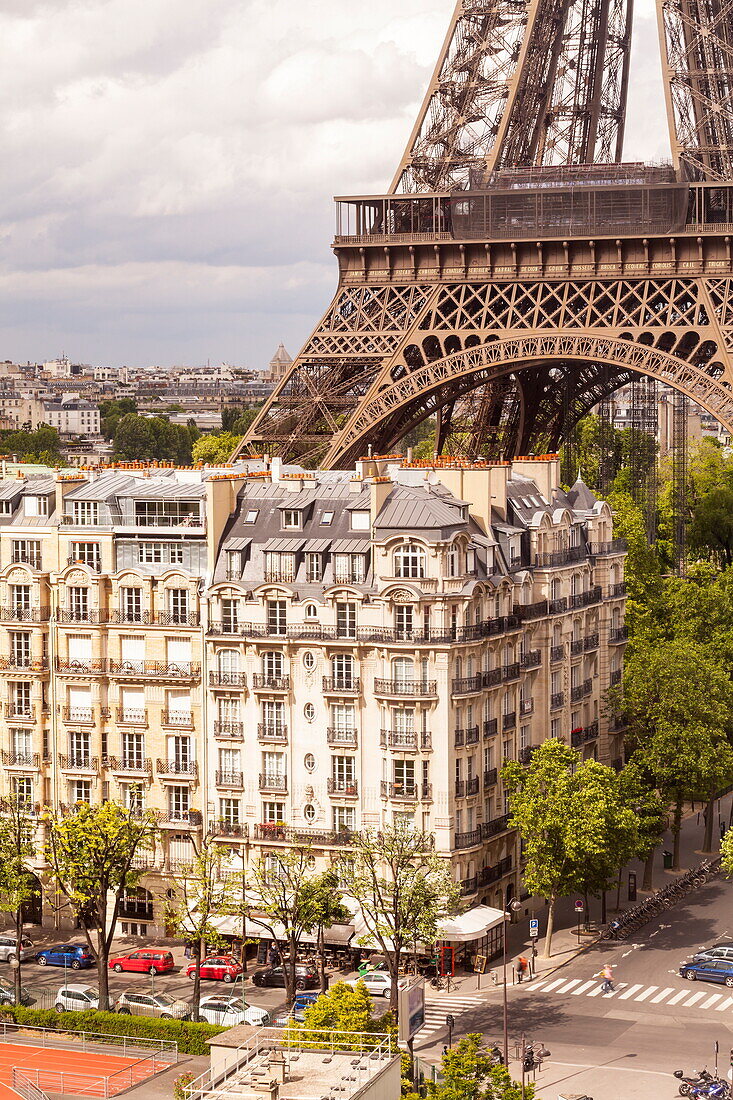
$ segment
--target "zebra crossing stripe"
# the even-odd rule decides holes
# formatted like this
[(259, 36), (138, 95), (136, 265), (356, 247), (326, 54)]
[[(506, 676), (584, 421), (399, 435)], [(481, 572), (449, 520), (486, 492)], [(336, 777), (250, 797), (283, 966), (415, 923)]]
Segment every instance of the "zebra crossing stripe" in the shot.
[(562, 994), (569, 992), (572, 988), (580, 983), (580, 979), (572, 979), (564, 984), (556, 990), (557, 993)]
[(572, 995), (581, 995), (589, 989), (595, 984), (595, 980), (590, 980), (581, 985), (577, 988), (572, 991)]
[(566, 979), (560, 978), (553, 981), (546, 985), (544, 991), (548, 992), (556, 988), (564, 983)]
[(733, 997), (727, 997), (721, 1004), (716, 1006), (716, 1011), (721, 1011), (725, 1010), (730, 1007), (733, 1003)]
[(662, 991), (652, 998), (650, 1003), (654, 1004), (659, 1003), (665, 999), (670, 993), (674, 992), (674, 987), (666, 987)]
[(619, 1000), (625, 1000), (630, 998), (637, 992), (643, 988), (643, 984), (636, 984), (629, 987), (619, 998)]
[(710, 1007), (717, 1001), (721, 999), (722, 994), (718, 993), (712, 995), (699, 1006), (702, 1009), (706, 1009)]
[(688, 994), (688, 990), (686, 989), (679, 992), (666, 1003), (670, 1006), (674, 1005), (683, 1000)]
[(702, 992), (698, 992), (694, 994), (688, 999), (684, 1003), (684, 1007), (690, 1007), (703, 997), (706, 995)]
[(659, 988), (656, 986), (651, 986), (646, 988), (641, 995), (635, 998), (635, 1002), (641, 1002), (645, 1000), (650, 997), (653, 992), (654, 992)]

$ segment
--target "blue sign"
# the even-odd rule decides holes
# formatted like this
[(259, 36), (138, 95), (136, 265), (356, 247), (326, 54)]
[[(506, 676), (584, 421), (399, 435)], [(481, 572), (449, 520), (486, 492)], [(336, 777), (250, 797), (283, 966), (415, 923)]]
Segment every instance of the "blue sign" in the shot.
[(539, 935), (539, 919), (532, 918), (529, 922), (529, 934), (531, 938), (537, 938)]

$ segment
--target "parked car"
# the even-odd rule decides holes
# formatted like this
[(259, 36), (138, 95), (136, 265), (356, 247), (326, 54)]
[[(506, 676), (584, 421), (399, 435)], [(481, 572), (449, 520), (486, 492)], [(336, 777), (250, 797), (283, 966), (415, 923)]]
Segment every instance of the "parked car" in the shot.
[(124, 971), (143, 972), (154, 975), (174, 970), (174, 958), (170, 951), (157, 949), (141, 949), (110, 959), (109, 965), (115, 972), (119, 973)]
[(90, 967), (95, 964), (95, 960), (86, 945), (74, 944), (63, 944), (36, 952), (36, 960), (41, 965), (68, 966), (75, 970)]
[[(283, 966), (271, 966), (254, 971), (252, 978), (253, 984), (259, 987), (270, 986), (285, 987), (285, 975)], [(310, 967), (304, 964), (296, 964), (296, 989), (313, 989), (319, 985), (319, 978), (317, 973)]]
[(254, 1026), (267, 1026), (270, 1022), (270, 1015), (264, 1009), (246, 1004), (243, 1010), (241, 998), (212, 995), (201, 999), (199, 1013), (201, 1019), (209, 1023), (225, 1027), (230, 1027), (241, 1024), (246, 1024)]
[(273, 1022), (275, 1026), (281, 1027), (285, 1027), (292, 1023), (301, 1023), (305, 1022), (305, 1010), (317, 1001), (321, 992), (299, 992), (295, 997), (291, 1008), (281, 1011), (276, 1017)]
[(729, 987), (733, 987), (733, 960), (712, 959), (699, 962), (686, 963), (680, 966), (679, 972), (682, 977), (691, 980), (702, 980), (722, 983)]
[[(229, 985), (242, 974), (242, 966), (232, 955), (218, 955), (206, 959), (202, 961), (200, 969), (201, 978), (205, 979), (222, 980)], [(195, 979), (196, 963), (187, 966), (186, 973), (191, 980)]]
[(95, 1010), (99, 1008), (99, 992), (97, 988), (82, 984), (69, 984), (58, 989), (55, 1002), (55, 1008), (56, 1012)]
[(164, 1019), (190, 1019), (191, 1006), (188, 1002), (176, 999), (165, 993), (157, 994), (149, 994), (126, 991), (117, 1000), (115, 1004), (116, 1011), (122, 1014), (156, 1017)]
[(729, 941), (722, 941), (712, 945), (708, 948), (702, 950), (698, 952), (692, 957), (691, 962), (696, 962), (711, 959), (722, 959), (733, 960), (733, 942)]
[[(15, 989), (14, 982), (4, 978), (0, 978), (0, 1005), (10, 1005), (15, 1004)], [(25, 986), (21, 986), (21, 1004), (25, 1005), (30, 1004), (33, 999), (32, 995)]]
[[(362, 974), (358, 979), (351, 979), (345, 983), (354, 986), (361, 982), (364, 984), (369, 992), (373, 996), (380, 996), (387, 998), (390, 996), (392, 987), (392, 979), (388, 972), (376, 970)], [(402, 990), (408, 983), (407, 978), (398, 978), (398, 988)]]
[(21, 939), (21, 947), (19, 952), (17, 946), (17, 940), (15, 936), (2, 934), (0, 937), (0, 961), (11, 962), (19, 958), (21, 962), (34, 958), (36, 953), (33, 943), (28, 937), (23, 936)]

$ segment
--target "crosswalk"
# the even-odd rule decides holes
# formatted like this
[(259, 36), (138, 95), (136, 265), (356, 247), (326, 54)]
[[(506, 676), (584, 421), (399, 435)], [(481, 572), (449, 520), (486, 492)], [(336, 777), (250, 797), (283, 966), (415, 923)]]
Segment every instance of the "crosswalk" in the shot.
[(603, 993), (603, 983), (597, 980), (567, 979), (563, 977), (536, 981), (527, 984), (527, 992), (565, 996), (583, 996), (636, 1003), (644, 1003), (702, 1010), (728, 1011), (733, 1005), (733, 998), (726, 987), (717, 986), (719, 992), (714, 991), (716, 987), (708, 985), (703, 989), (694, 990), (688, 987), (680, 991), (676, 986), (632, 984), (615, 981), (613, 992)]
[(457, 1021), (458, 1016), (467, 1011), (476, 1009), (486, 1005), (486, 997), (477, 996), (448, 996), (425, 1002), (425, 1024), (418, 1034), (420, 1040), (424, 1039), (438, 1031), (446, 1031), (446, 1014), (452, 1014)]

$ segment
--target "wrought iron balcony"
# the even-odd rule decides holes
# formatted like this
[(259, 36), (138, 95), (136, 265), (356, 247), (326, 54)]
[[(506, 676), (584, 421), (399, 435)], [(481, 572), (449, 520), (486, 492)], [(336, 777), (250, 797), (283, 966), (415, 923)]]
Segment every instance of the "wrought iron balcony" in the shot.
[(519, 678), (520, 672), (520, 666), (519, 662), (512, 662), (514, 663), (507, 664), (502, 667), (502, 680), (505, 682)]
[(242, 789), (243, 785), (243, 773), (240, 771), (223, 771), (217, 770), (215, 773), (215, 784), (220, 787), (224, 787), (238, 789)]
[(466, 795), (469, 796), (477, 794), (480, 788), (480, 779), (478, 775), (470, 777), (466, 781)]
[(519, 749), (518, 759), (521, 764), (526, 765), (530, 764), (533, 755), (536, 750), (536, 746), (526, 746)]
[(418, 796), (418, 788), (416, 783), (399, 783), (401, 782), (390, 783), (381, 780), (380, 787), (381, 796), (399, 800), (415, 800)]
[(465, 797), (466, 791), (466, 784), (464, 780), (460, 780), (456, 779), (454, 789), (456, 798), (460, 798)]
[(189, 679), (199, 677), (201, 673), (201, 662), (185, 661), (179, 662), (151, 661), (147, 660), (141, 661), (114, 660), (111, 658), (108, 662), (108, 672), (115, 677), (128, 676), (134, 678), (141, 678), (150, 677), (162, 679)]
[(36, 710), (34, 705), (26, 705), (21, 703), (11, 702), (5, 704), (5, 716), (16, 721), (35, 721)]
[(277, 773), (260, 773), (259, 778), (259, 789), (262, 791), (283, 792), (287, 792), (287, 779), (286, 775)]
[(618, 669), (619, 670), (612, 670), (610, 674), (610, 686), (617, 686), (621, 683), (622, 679), (622, 670)]
[(453, 694), (469, 694), (481, 691), (484, 686), (482, 673), (473, 676), (456, 678), (452, 680), (451, 690)]
[(233, 838), (247, 839), (249, 836), (249, 827), (247, 823), (242, 823), (230, 821), (218, 821), (215, 826), (215, 831), (218, 836), (223, 836)]
[(327, 778), (327, 793), (355, 797), (358, 795), (358, 782), (354, 779), (348, 780), (332, 777)]
[(601, 601), (603, 593), (600, 585), (596, 585), (587, 591), (570, 596), (570, 607), (576, 609), (592, 605)]
[(56, 669), (59, 673), (68, 675), (81, 676), (99, 676), (106, 675), (108, 671), (109, 661), (104, 658), (95, 658), (70, 660), (68, 659), (64, 660), (56, 658)]
[(628, 637), (628, 627), (624, 624), (623, 626), (611, 629), (609, 633), (609, 644), (619, 644), (625, 642)]
[(106, 763), (110, 770), (114, 772), (131, 773), (146, 775), (152, 775), (152, 762), (151, 758), (143, 757), (136, 755), (129, 755), (120, 757), (114, 756), (108, 757)]
[(437, 695), (437, 681), (433, 680), (411, 679), (385, 679), (379, 678), (374, 681), (374, 694), (414, 698), (423, 697), (431, 697)]
[(244, 723), (240, 721), (218, 720), (214, 720), (214, 732), (215, 736), (230, 738), (243, 738), (245, 730)]
[(433, 788), (431, 783), (423, 783), (421, 786), (421, 800), (426, 801), (431, 801), (433, 796), (432, 792)]
[(552, 662), (558, 661), (563, 659), (565, 654), (565, 649), (564, 644), (560, 644), (551, 647), (550, 652), (550, 658)]
[(527, 669), (539, 667), (541, 664), (542, 657), (541, 650), (538, 649), (524, 653), (521, 657), (520, 664), (523, 669)]
[(571, 702), (577, 702), (583, 699), (583, 684), (571, 686), (571, 691), (570, 695), (571, 699)]
[(488, 719), (483, 722), (483, 736), (485, 740), (497, 734), (498, 728), (498, 723), (496, 718)]
[(534, 709), (534, 701), (531, 697), (530, 699), (520, 699), (520, 717), (523, 717), (532, 714)]
[(148, 713), (147, 709), (137, 709), (122, 707), (116, 708), (116, 721), (118, 725), (126, 725), (147, 727), (148, 723)]
[(14, 552), (11, 556), (11, 564), (26, 564), (39, 571), (42, 567), (42, 556), (40, 552)]
[(98, 625), (108, 622), (108, 613), (103, 610), (88, 608), (60, 608), (57, 613), (57, 616), (59, 624), (67, 624), (82, 623)]
[(482, 823), (481, 828), (482, 839), (488, 839), (508, 830), (509, 814), (504, 814), (489, 821)]
[(68, 754), (59, 754), (59, 765), (61, 770), (79, 772), (97, 773), (99, 770), (99, 758), (91, 755), (85, 752), (77, 752)]
[(627, 540), (622, 538), (617, 538), (607, 542), (595, 543), (589, 544), (589, 553), (593, 556), (600, 556), (612, 554), (617, 554), (626, 552), (628, 548)]
[(548, 568), (570, 564), (584, 560), (587, 555), (585, 546), (578, 546), (536, 555), (533, 563), (535, 568)]
[(246, 673), (237, 671), (225, 671), (220, 670), (209, 672), (209, 685), (215, 687), (246, 687)]
[(159, 757), (156, 761), (156, 773), (159, 775), (180, 777), (188, 779), (195, 779), (198, 775), (198, 762), (193, 760), (180, 759), (162, 760)]
[(523, 621), (537, 619), (546, 616), (548, 612), (548, 601), (545, 599), (529, 604), (523, 604), (515, 605), (513, 609), (514, 613)]
[(288, 738), (288, 729), (287, 725), (278, 723), (260, 723), (258, 726), (258, 739), (265, 742), (280, 743), (286, 743)]
[(293, 827), (275, 823), (262, 823), (254, 825), (254, 839), (270, 842), (279, 842), (291, 845), (300, 845), (329, 846), (340, 847), (349, 845), (357, 835), (354, 831), (349, 829), (329, 830)]
[(290, 675), (268, 675), (256, 673), (253, 677), (253, 690), (264, 690), (276, 692), (286, 692), (290, 690)]
[(616, 598), (624, 596), (627, 594), (627, 582), (621, 582), (609, 586), (609, 598)]
[(40, 753), (26, 752), (7, 751), (2, 750), (2, 764), (6, 767), (21, 767), (27, 769), (31, 769), (38, 770), (40, 766)]
[(502, 726), (505, 731), (516, 726), (516, 712), (512, 711), (504, 714), (502, 720)]
[(485, 770), (483, 775), (484, 788), (492, 786), (498, 781), (498, 771), (495, 767), (490, 769)]
[(49, 664), (47, 658), (34, 658), (30, 656), (13, 655), (0, 658), (0, 672), (6, 672), (14, 674), (30, 674), (48, 670)]
[[(160, 818), (158, 824), (164, 827), (168, 827), (183, 828), (187, 827), (194, 828), (200, 828), (203, 823), (202, 813), (198, 810), (188, 809), (179, 809), (169, 805), (168, 810), (163, 813)], [(186, 861), (182, 861), (185, 865), (190, 866)]]
[[(66, 564), (79, 566), (87, 568), (94, 572), (101, 572), (102, 566), (101, 557), (93, 556), (86, 560), (72, 555), (67, 555)], [(39, 564), (35, 567), (40, 569), (40, 557)]]
[(594, 633), (587, 636), (584, 640), (583, 647), (586, 652), (599, 648), (599, 633)]
[(192, 713), (164, 710), (161, 713), (161, 721), (162, 725), (180, 728), (193, 729), (193, 717)]
[(475, 846), (481, 843), (481, 828), (466, 832), (456, 833), (454, 839), (454, 848), (458, 849), (462, 849)]
[(36, 607), (14, 607), (0, 607), (0, 621), (27, 623), (39, 623), (48, 622), (50, 615), (50, 609), (48, 606)]
[(550, 702), (551, 708), (556, 708), (564, 706), (565, 693), (563, 691), (551, 693)]
[[(348, 676), (340, 677), (328, 677), (324, 676), (322, 679), (322, 691), (327, 694), (350, 695), (356, 695), (360, 693), (361, 686), (359, 677)], [(376, 681), (375, 682), (375, 691), (376, 689)]]
[(380, 748), (388, 748), (400, 751), (417, 751), (419, 747), (421, 735), (419, 731), (413, 730), (380, 730)]
[(470, 896), (478, 891), (478, 876), (472, 876), (461, 881), (460, 888), (460, 893), (462, 897)]
[(568, 609), (568, 601), (567, 597), (558, 597), (549, 600), (548, 607), (549, 614), (553, 615), (563, 613)]
[(327, 727), (327, 744), (334, 746), (356, 748), (358, 743), (358, 732), (356, 728)]
[(570, 650), (571, 656), (576, 656), (583, 653), (583, 639), (573, 639), (570, 643)]
[(68, 724), (94, 724), (95, 718), (94, 707), (74, 707), (64, 706), (62, 709), (62, 720)]

